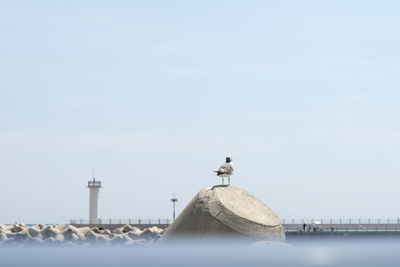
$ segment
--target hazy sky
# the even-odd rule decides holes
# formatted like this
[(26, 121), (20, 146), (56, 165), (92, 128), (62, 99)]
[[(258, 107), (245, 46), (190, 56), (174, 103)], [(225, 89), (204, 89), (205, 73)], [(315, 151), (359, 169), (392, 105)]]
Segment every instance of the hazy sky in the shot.
[(221, 183), (212, 171), (225, 161), (225, 155), (232, 155), (236, 171), (231, 183), (250, 192), (269, 206), (282, 218), (399, 217), (400, 159), (400, 22), (399, 1), (99, 1), (11, 1), (0, 0), (0, 223), (19, 221), (57, 223), (88, 216), (88, 183), (93, 171), (103, 184), (100, 194), (100, 215), (104, 218), (172, 218), (171, 194), (177, 192), (179, 212), (201, 188)]

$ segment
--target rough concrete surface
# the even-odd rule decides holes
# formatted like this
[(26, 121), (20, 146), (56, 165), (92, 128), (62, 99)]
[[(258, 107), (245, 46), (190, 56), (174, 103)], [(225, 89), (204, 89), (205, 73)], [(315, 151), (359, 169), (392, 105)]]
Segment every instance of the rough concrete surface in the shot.
[(43, 244), (47, 245), (51, 244), (68, 245), (74, 245), (105, 244), (111, 244), (131, 246), (143, 246), (150, 245), (156, 241), (164, 231), (157, 227), (148, 228), (143, 230), (127, 225), (112, 230), (106, 229), (101, 230), (96, 227), (91, 228), (85, 227), (78, 228), (71, 225), (66, 225), (62, 224), (58, 225), (45, 225), (43, 224), (28, 226), (22, 223), (11, 225), (4, 225), (0, 224), (0, 247), (3, 245), (32, 245)]
[(257, 238), (258, 239), (276, 241), (283, 241), (285, 237), (284, 229), (279, 219), (276, 214), (259, 200), (247, 192), (237, 187), (231, 185), (229, 186), (215, 186), (211, 188), (202, 189), (185, 208), (172, 225), (166, 229), (163, 239), (174, 236), (195, 234), (200, 235), (209, 234), (234, 235)]

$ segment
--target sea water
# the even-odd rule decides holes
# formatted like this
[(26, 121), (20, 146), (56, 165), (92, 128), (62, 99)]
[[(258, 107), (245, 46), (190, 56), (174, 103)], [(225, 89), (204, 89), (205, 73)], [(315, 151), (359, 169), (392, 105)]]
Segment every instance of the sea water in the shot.
[(0, 246), (0, 267), (19, 266), (19, 267), (28, 266), (55, 267), (59, 266), (72, 267), (84, 266), (89, 267), (114, 266), (183, 266), (187, 267), (224, 266), (334, 266), (346, 267), (361, 266), (365, 267), (372, 266), (400, 266), (400, 241), (393, 239), (357, 239), (316, 240), (310, 241), (304, 240), (291, 243), (284, 243), (258, 242), (250, 244), (241, 240), (209, 239), (205, 240), (183, 239), (172, 242), (142, 247), (121, 247), (113, 245), (96, 246), (92, 245), (75, 246), (55, 245), (42, 245), (30, 246), (22, 245)]

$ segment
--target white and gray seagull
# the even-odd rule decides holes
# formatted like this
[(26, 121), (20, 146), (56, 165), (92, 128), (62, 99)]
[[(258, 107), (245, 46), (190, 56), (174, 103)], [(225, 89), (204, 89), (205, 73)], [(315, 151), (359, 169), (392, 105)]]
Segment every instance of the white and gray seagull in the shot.
[(224, 185), (224, 178), (227, 177), (228, 177), (228, 185), (230, 185), (230, 176), (233, 175), (234, 169), (232, 162), (232, 158), (231, 156), (227, 156), (226, 159), (226, 163), (222, 164), (217, 171), (213, 171), (218, 174), (216, 175), (222, 178), (222, 185)]

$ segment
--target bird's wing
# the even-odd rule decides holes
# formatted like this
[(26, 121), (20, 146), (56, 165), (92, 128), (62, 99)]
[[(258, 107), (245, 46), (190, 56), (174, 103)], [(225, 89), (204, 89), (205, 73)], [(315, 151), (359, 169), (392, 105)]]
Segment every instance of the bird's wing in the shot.
[(228, 163), (224, 163), (226, 164), (221, 165), (219, 169), (218, 168), (218, 173), (232, 173), (233, 171), (234, 170), (232, 165)]

